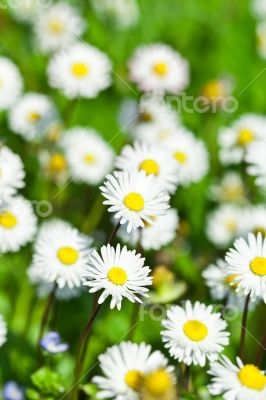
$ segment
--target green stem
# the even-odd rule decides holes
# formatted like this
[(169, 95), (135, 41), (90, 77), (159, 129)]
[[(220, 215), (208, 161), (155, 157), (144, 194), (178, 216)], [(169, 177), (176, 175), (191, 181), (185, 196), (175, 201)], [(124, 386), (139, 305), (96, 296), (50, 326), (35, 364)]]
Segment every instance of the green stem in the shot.
[(88, 215), (84, 222), (81, 230), (87, 234), (95, 230), (99, 223), (105, 210), (105, 206), (104, 208), (103, 203), (102, 195), (103, 194), (99, 193), (96, 198)]
[(245, 346), (246, 330), (248, 313), (248, 309), (250, 300), (250, 295), (249, 293), (247, 297), (246, 297), (244, 309), (243, 313), (242, 322), (241, 327), (242, 325), (240, 342), (239, 355), (240, 358), (243, 362)]

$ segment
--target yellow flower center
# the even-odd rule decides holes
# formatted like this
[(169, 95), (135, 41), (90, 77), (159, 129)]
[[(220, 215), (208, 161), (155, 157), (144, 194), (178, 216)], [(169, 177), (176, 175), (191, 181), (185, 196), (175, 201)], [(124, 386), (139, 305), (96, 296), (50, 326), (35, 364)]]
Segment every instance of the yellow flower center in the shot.
[(56, 34), (61, 33), (64, 31), (64, 25), (60, 20), (55, 18), (56, 19), (51, 20), (49, 23), (49, 28), (51, 32)]
[(28, 122), (29, 122), (33, 124), (38, 122), (41, 118), (41, 114), (37, 112), (31, 111), (33, 112), (29, 112), (27, 116), (27, 118)]
[(235, 201), (242, 198), (244, 194), (243, 190), (241, 186), (232, 186), (225, 188), (225, 195), (226, 199), (233, 201)]
[(0, 225), (5, 228), (7, 229), (11, 229), (15, 227), (17, 224), (17, 220), (16, 216), (11, 213), (7, 211), (4, 211), (0, 213)]
[(140, 211), (143, 209), (144, 205), (144, 200), (142, 196), (138, 193), (134, 192), (132, 192), (127, 195), (126, 195), (124, 199), (124, 203), (128, 209), (132, 210), (133, 211)]
[(203, 95), (210, 99), (212, 98), (225, 96), (225, 88), (224, 84), (221, 81), (215, 80), (208, 82), (203, 89)]
[(146, 112), (144, 111), (140, 113), (139, 116), (139, 120), (142, 122), (151, 122), (153, 119), (152, 113), (151, 115), (149, 112)]
[(63, 247), (58, 250), (57, 255), (58, 259), (64, 264), (66, 265), (70, 265), (74, 264), (77, 260), (79, 256), (79, 254), (77, 250), (69, 246), (65, 246), (67, 247)]
[(207, 337), (208, 333), (208, 329), (206, 325), (203, 323), (197, 320), (190, 320), (185, 323), (183, 328), (184, 332), (189, 339), (193, 341), (198, 342), (203, 340)]
[(237, 228), (237, 224), (235, 220), (227, 220), (226, 222), (225, 220), (225, 225), (229, 232), (233, 233), (235, 232)]
[(171, 388), (172, 384), (171, 376), (169, 374), (165, 369), (160, 369), (156, 371), (145, 376), (145, 387), (148, 392), (154, 396), (161, 396), (163, 395)]
[(243, 385), (251, 389), (261, 391), (265, 388), (266, 382), (266, 377), (256, 366), (252, 365), (246, 365), (239, 371), (238, 376), (238, 378), (242, 385)]
[[(227, 276), (225, 279), (226, 284), (227, 284), (232, 288), (236, 289), (238, 287), (239, 283), (240, 282), (235, 282), (234, 284), (235, 278), (239, 276), (238, 274), (234, 274), (234, 275)], [(232, 285), (230, 284), (233, 283)]]
[(266, 236), (266, 230), (265, 228), (261, 226), (260, 228), (259, 226), (255, 228), (254, 231), (254, 232), (256, 236), (259, 232), (260, 233), (264, 236)]
[(248, 144), (254, 140), (255, 139), (255, 135), (254, 134), (251, 130), (247, 128), (244, 128), (240, 130), (238, 138), (238, 144), (242, 146), (244, 146)]
[(126, 383), (131, 389), (136, 390), (139, 388), (143, 380), (143, 376), (144, 376), (140, 371), (134, 370), (129, 370), (125, 376), (125, 381)]
[(83, 63), (76, 63), (72, 65), (71, 70), (73, 74), (77, 77), (81, 78), (86, 76), (89, 72), (89, 67)]
[(151, 159), (147, 159), (142, 162), (141, 163), (139, 166), (139, 170), (144, 170), (146, 173), (148, 175), (152, 174), (156, 176), (159, 174), (159, 166), (155, 161)]
[(153, 286), (157, 288), (164, 284), (171, 283), (175, 282), (174, 281), (174, 276), (173, 272), (169, 270), (166, 266), (162, 265), (159, 265), (155, 267), (155, 268), (152, 275), (153, 277)]
[(86, 154), (84, 157), (84, 161), (88, 164), (92, 164), (94, 163), (96, 159), (94, 155), (90, 153)]
[(253, 273), (260, 276), (265, 276), (266, 274), (266, 258), (264, 257), (255, 257), (250, 263), (250, 267)]
[(56, 153), (52, 155), (49, 161), (49, 168), (52, 173), (59, 173), (65, 170), (66, 166), (66, 161), (65, 156), (59, 153)]
[(158, 75), (162, 77), (166, 75), (168, 71), (168, 67), (166, 63), (160, 62), (155, 64), (154, 63), (153, 70), (157, 75)]
[(113, 267), (109, 270), (108, 275), (108, 277), (109, 281), (116, 285), (124, 285), (128, 279), (126, 271), (122, 268), (118, 267)]
[(174, 156), (177, 161), (181, 164), (185, 164), (187, 160), (187, 155), (185, 153), (181, 152), (175, 152)]

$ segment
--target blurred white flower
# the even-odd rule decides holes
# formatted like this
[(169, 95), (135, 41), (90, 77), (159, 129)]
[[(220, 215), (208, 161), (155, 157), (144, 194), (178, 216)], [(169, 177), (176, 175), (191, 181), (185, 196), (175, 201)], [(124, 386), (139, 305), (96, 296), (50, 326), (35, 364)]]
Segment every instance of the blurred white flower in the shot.
[(266, 140), (262, 142), (259, 142), (261, 141), (255, 142), (250, 145), (245, 158), (246, 161), (249, 165), (247, 169), (247, 172), (251, 175), (256, 177), (256, 181), (257, 185), (264, 187), (266, 184), (266, 156), (265, 158), (266, 150)]
[(140, 90), (147, 92), (152, 92), (158, 94), (163, 94), (167, 92), (175, 94), (179, 94), (189, 84), (189, 66), (187, 61), (179, 55), (180, 54), (167, 45), (158, 43), (158, 44), (145, 45), (138, 48), (136, 50), (129, 62), (129, 67), (130, 79), (137, 84)]
[(37, 93), (26, 93), (11, 110), (9, 116), (9, 126), (12, 131), (20, 135), (25, 139), (30, 141), (42, 138), (49, 128), (58, 117), (55, 107), (51, 100), (45, 95)]
[(23, 83), (22, 78), (18, 69), (16, 65), (9, 59), (4, 57), (0, 57), (0, 111), (8, 109), (17, 101), (20, 96), (22, 92), (23, 87)]
[(230, 171), (225, 173), (221, 179), (216, 183), (210, 186), (210, 198), (215, 201), (222, 203), (241, 203), (247, 201), (245, 194), (246, 190), (242, 179), (239, 173), (232, 171)]
[(0, 315), (0, 347), (2, 347), (2, 346), (6, 341), (7, 331), (7, 327), (6, 323), (3, 318), (1, 314)]
[(104, 178), (107, 173), (111, 171), (114, 160), (114, 153), (112, 149), (100, 136), (96, 130), (79, 127), (75, 127), (66, 132), (62, 141), (62, 145), (64, 149), (69, 166), (72, 179), (77, 182), (83, 182), (92, 185), (99, 184)]
[(99, 92), (110, 86), (111, 80), (112, 65), (108, 57), (102, 52), (96, 48), (86, 43), (77, 43), (70, 46), (66, 49), (61, 50), (53, 56), (48, 66), (48, 77), (51, 87), (62, 90), (64, 95), (68, 98), (71, 99), (79, 97), (89, 98), (93, 98), (97, 96)]
[(255, 16), (260, 19), (265, 19), (266, 17), (266, 0), (252, 0), (251, 7), (252, 10)]
[(229, 334), (226, 330), (227, 324), (221, 317), (221, 313), (213, 313), (213, 307), (197, 302), (193, 305), (188, 300), (183, 307), (177, 306), (171, 306), (167, 312), (167, 319), (162, 322), (165, 330), (161, 332), (165, 347), (169, 349), (170, 355), (179, 361), (189, 365), (196, 365), (205, 366), (207, 360), (212, 361), (216, 360), (218, 356), (223, 350), (225, 346), (229, 344)]
[(112, 310), (115, 306), (120, 311), (123, 298), (124, 297), (133, 302), (143, 303), (140, 297), (147, 297), (148, 289), (145, 287), (152, 284), (152, 278), (149, 276), (150, 268), (144, 265), (145, 259), (134, 251), (128, 250), (125, 245), (122, 249), (119, 244), (114, 248), (109, 245), (101, 247), (100, 254), (96, 250), (91, 254), (86, 273), (87, 281), (83, 284), (90, 287), (89, 293), (94, 293), (103, 289), (103, 291), (98, 301), (99, 305), (104, 302), (108, 296), (111, 296), (111, 302), (110, 307)]
[(29, 242), (33, 240), (34, 235), (36, 231), (37, 224), (37, 220), (30, 202), (21, 196), (16, 196), (11, 199), (6, 203), (1, 206), (0, 211), (0, 252), (4, 253), (9, 252), (16, 252), (23, 246)]
[(14, 15), (15, 19), (21, 22), (31, 23), (32, 22), (37, 18), (38, 13), (44, 11), (52, 2), (52, 0), (47, 0), (43, 1), (39, 0), (17, 0), (13, 1), (9, 1), (8, 4), (10, 8), (12, 14)]
[(114, 24), (121, 28), (126, 28), (136, 24), (138, 20), (139, 15), (139, 11), (138, 6), (136, 0), (92, 0), (93, 7), (94, 7), (96, 12), (102, 20), (103, 19), (109, 21)]
[(43, 150), (39, 152), (39, 158), (41, 165), (43, 169), (44, 175), (55, 182), (59, 185), (63, 185), (67, 180), (69, 178), (69, 174), (68, 163), (65, 156), (64, 152), (60, 149), (55, 151), (51, 151)]
[[(266, 22), (263, 21), (263, 22), (258, 23), (256, 27), (256, 43), (257, 49), (261, 57), (265, 59), (266, 57)], [(266, 5), (266, 2), (265, 3)]]
[(86, 26), (84, 21), (79, 14), (78, 10), (74, 7), (64, 2), (58, 2), (41, 11), (38, 15), (34, 22), (34, 28), (37, 41), (42, 51), (47, 52), (54, 51), (67, 46), (73, 42), (77, 41), (84, 31)]
[(266, 234), (266, 207), (263, 205), (258, 205), (256, 206), (248, 206), (244, 208), (242, 214), (242, 218), (240, 219), (239, 228), (239, 232), (241, 236), (247, 236), (247, 234), (251, 232), (255, 234), (259, 233), (260, 232), (264, 237)]

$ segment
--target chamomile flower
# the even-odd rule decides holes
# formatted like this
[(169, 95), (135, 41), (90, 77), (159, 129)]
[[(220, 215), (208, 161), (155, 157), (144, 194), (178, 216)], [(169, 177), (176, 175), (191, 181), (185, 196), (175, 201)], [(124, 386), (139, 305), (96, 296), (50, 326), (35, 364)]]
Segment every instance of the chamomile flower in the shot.
[(142, 125), (147, 127), (152, 124), (163, 122), (179, 122), (177, 114), (165, 100), (162, 96), (146, 94), (142, 96), (138, 106), (138, 124), (139, 128)]
[(56, 151), (52, 151), (43, 150), (39, 152), (39, 159), (45, 175), (59, 185), (61, 185), (65, 183), (69, 177), (68, 163), (65, 156), (64, 151), (58, 148)]
[(162, 146), (163, 145), (172, 139), (179, 138), (179, 133), (183, 131), (183, 129), (180, 125), (178, 119), (173, 120), (166, 118), (156, 122), (148, 123), (140, 123), (133, 127), (131, 134), (135, 139), (153, 144), (156, 143)]
[(3, 204), (0, 209), (0, 252), (4, 253), (9, 252), (15, 252), (32, 240), (36, 231), (37, 218), (34, 214), (32, 206), (30, 202), (21, 196), (12, 197), (8, 202)]
[(111, 70), (112, 66), (110, 61), (105, 54), (96, 48), (86, 43), (87, 44), (76, 43), (58, 52), (51, 60), (48, 67), (48, 76), (51, 87), (62, 90), (64, 95), (68, 98), (71, 99), (79, 97), (89, 98), (93, 98), (97, 96), (99, 92), (110, 86), (111, 82)]
[(11, 197), (15, 195), (18, 189), (23, 188), (25, 184), (24, 181), (25, 176), (24, 167), (20, 157), (16, 154), (12, 152), (9, 148), (0, 144), (0, 207), (5, 202), (9, 201)]
[(109, 206), (108, 211), (114, 213), (114, 217), (120, 221), (120, 224), (127, 224), (127, 232), (130, 232), (135, 229), (145, 226), (145, 222), (153, 224), (155, 218), (161, 215), (164, 215), (169, 206), (169, 196), (162, 188), (153, 175), (146, 175), (145, 171), (133, 172), (126, 171), (120, 172), (115, 171), (113, 175), (107, 175), (104, 185), (100, 187), (103, 195), (106, 199), (103, 203)]
[(93, 0), (92, 3), (95, 10), (97, 14), (101, 19), (109, 21), (115, 25), (121, 28), (126, 28), (134, 25), (138, 22), (139, 11), (136, 0), (103, 0), (99, 1), (97, 0)]
[(165, 343), (165, 347), (169, 349), (170, 355), (179, 361), (189, 365), (193, 364), (196, 365), (205, 366), (207, 360), (212, 362), (218, 358), (218, 354), (222, 352), (224, 348), (229, 342), (229, 334), (226, 330), (227, 324), (221, 317), (221, 313), (213, 313), (213, 307), (197, 302), (193, 305), (188, 300), (183, 307), (177, 306), (172, 306), (167, 312), (167, 319), (161, 322), (165, 329), (162, 333), (163, 342)]
[(147, 175), (154, 175), (156, 179), (166, 191), (172, 194), (176, 190), (179, 178), (178, 169), (176, 163), (167, 150), (162, 148), (157, 145), (150, 145), (146, 143), (135, 142), (133, 146), (127, 145), (122, 149), (121, 155), (116, 158), (116, 166), (118, 169), (130, 171), (139, 171), (143, 170)]
[(28, 23), (33, 22), (36, 18), (39, 12), (42, 12), (49, 4), (49, 0), (48, 2), (44, 2), (37, 0), (15, 0), (17, 1), (13, 1), (9, 2), (10, 9), (15, 18), (19, 21)]
[(6, 341), (7, 331), (7, 327), (6, 323), (3, 318), (1, 314), (0, 315), (0, 347), (2, 347), (2, 346)]
[(100, 366), (104, 376), (94, 376), (93, 381), (100, 390), (98, 394), (98, 398), (126, 400), (139, 400), (139, 392), (143, 392), (147, 395), (158, 396), (154, 399), (163, 399), (165, 394), (174, 388), (175, 382), (174, 373), (174, 368), (168, 364), (168, 361), (160, 351), (152, 351), (151, 346), (144, 343), (137, 344), (130, 342), (123, 342), (107, 349), (105, 353), (99, 356)]
[(242, 209), (234, 205), (228, 204), (224, 204), (215, 210), (209, 213), (207, 220), (206, 233), (209, 240), (217, 246), (222, 248), (225, 247), (233, 241), (237, 237), (240, 227), (240, 222), (243, 215), (242, 213)]
[(244, 364), (239, 357), (236, 359), (237, 363), (235, 366), (226, 356), (222, 356), (220, 360), (211, 364), (210, 370), (208, 372), (212, 377), (212, 381), (208, 388), (211, 395), (222, 395), (225, 400), (264, 400), (266, 397), (266, 379), (265, 372), (260, 370), (257, 366), (250, 364)]
[(252, 142), (256, 140), (261, 140), (266, 139), (266, 117), (261, 115), (253, 114), (247, 114), (242, 116), (236, 121), (228, 128), (224, 128), (220, 130), (219, 134), (220, 154), (220, 158), (223, 164), (236, 164), (241, 162), (244, 158), (245, 154)]
[(75, 182), (83, 182), (91, 185), (95, 185), (101, 182), (107, 173), (112, 169), (114, 158), (114, 153), (110, 146), (104, 141), (94, 129), (89, 129), (80, 127), (76, 127), (67, 131), (63, 140), (62, 144), (65, 150), (66, 157), (72, 177)]
[(59, 49), (65, 47), (75, 41), (81, 36), (85, 29), (85, 23), (79, 14), (76, 8), (64, 2), (60, 2), (51, 5), (40, 13), (38, 15), (35, 21), (34, 28), (37, 40), (40, 47), (44, 52), (54, 51)]
[(210, 197), (211, 199), (220, 203), (242, 203), (246, 201), (246, 195), (245, 197), (246, 192), (243, 180), (242, 180), (240, 175), (236, 172), (232, 171), (228, 171), (220, 180), (219, 183), (216, 183), (210, 186)]
[(135, 246), (139, 243), (143, 249), (148, 250), (159, 250), (164, 246), (169, 244), (175, 238), (177, 230), (179, 226), (179, 220), (177, 211), (174, 209), (168, 209), (164, 215), (153, 218), (153, 224), (145, 223), (145, 227), (133, 231), (127, 234), (126, 228), (123, 226), (120, 228), (117, 234), (122, 240), (128, 243), (133, 246)]
[(22, 92), (23, 84), (21, 76), (19, 71), (16, 65), (9, 59), (4, 57), (0, 57), (0, 111), (8, 109), (17, 101)]
[(250, 233), (247, 240), (240, 238), (234, 242), (234, 248), (231, 248), (227, 253), (225, 259), (228, 265), (227, 268), (227, 275), (233, 275), (235, 276), (233, 284), (237, 284), (236, 291), (246, 296), (250, 295), (251, 300), (254, 301), (258, 298), (263, 299), (266, 304), (266, 238), (261, 235), (259, 232), (257, 236)]
[(71, 289), (75, 287), (81, 287), (83, 282), (87, 264), (90, 256), (90, 251), (91, 239), (83, 235), (69, 224), (61, 220), (53, 220), (44, 224), (41, 229), (36, 240), (32, 264), (32, 268), (39, 269), (39, 274), (42, 274), (44, 282), (56, 284), (61, 289), (67, 287)]
[(147, 92), (151, 92), (161, 94), (168, 92), (176, 94), (180, 93), (189, 83), (189, 69), (188, 62), (177, 52), (167, 45), (158, 43), (157, 44), (145, 45), (138, 48), (129, 62), (130, 79), (137, 84), (140, 90)]
[(255, 234), (259, 233), (259, 232), (264, 236), (266, 236), (266, 207), (263, 205), (259, 205), (257, 206), (248, 206), (244, 209), (241, 220), (240, 219), (239, 230), (241, 236), (247, 236), (247, 234), (251, 232)]
[(266, 18), (266, 0), (253, 0), (252, 3), (252, 10), (254, 14), (257, 18), (262, 19)]
[(215, 300), (221, 300), (225, 299), (228, 295), (232, 293), (232, 289), (235, 289), (230, 285), (234, 280), (234, 276), (227, 276), (227, 264), (223, 259), (219, 259), (214, 263), (210, 264), (202, 273), (202, 275), (206, 283), (209, 288), (211, 293), (211, 297)]
[(149, 276), (150, 268), (144, 265), (145, 259), (134, 251), (127, 250), (125, 245), (122, 249), (118, 243), (116, 248), (109, 246), (111, 245), (103, 246), (100, 251), (100, 255), (96, 250), (91, 255), (86, 273), (87, 281), (83, 284), (90, 287), (90, 293), (94, 293), (103, 289), (103, 291), (98, 301), (99, 305), (104, 302), (108, 296), (111, 296), (111, 310), (116, 306), (119, 311), (121, 307), (123, 296), (132, 302), (137, 302), (142, 303), (141, 297), (147, 297), (148, 289), (145, 287), (151, 285), (153, 279)]
[(207, 151), (203, 142), (197, 139), (188, 131), (182, 129), (176, 136), (171, 138), (165, 142), (166, 149), (171, 152), (172, 156), (176, 163), (178, 167), (180, 184), (186, 186), (192, 183), (198, 182), (207, 174), (209, 165), (208, 156)]
[(11, 110), (9, 116), (9, 125), (11, 130), (20, 135), (25, 139), (30, 141), (40, 139), (47, 131), (49, 127), (58, 117), (54, 105), (48, 97), (42, 94), (32, 92), (25, 94)]
[(249, 166), (248, 166), (247, 170), (248, 174), (249, 174), (256, 177), (256, 181), (257, 185), (264, 187), (266, 183), (266, 160), (265, 156), (266, 148), (266, 141), (262, 141), (264, 142), (255, 142), (251, 144), (247, 152), (246, 157), (245, 159)]

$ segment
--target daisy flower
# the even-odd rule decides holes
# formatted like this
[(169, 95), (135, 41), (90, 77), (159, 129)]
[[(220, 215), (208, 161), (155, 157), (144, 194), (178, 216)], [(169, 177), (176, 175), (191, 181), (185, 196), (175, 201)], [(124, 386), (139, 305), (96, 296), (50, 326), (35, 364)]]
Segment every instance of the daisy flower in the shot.
[(16, 194), (17, 190), (23, 188), (25, 185), (24, 181), (25, 175), (24, 167), (20, 157), (16, 154), (12, 152), (9, 148), (0, 144), (0, 206), (5, 202), (10, 200), (10, 198)]
[(46, 150), (39, 151), (39, 155), (39, 159), (45, 175), (59, 185), (63, 185), (69, 177), (69, 173), (68, 164), (64, 152), (60, 149), (51, 152)]
[(100, 2), (97, 0), (93, 0), (92, 3), (95, 10), (97, 14), (101, 19), (109, 21), (120, 28), (126, 28), (134, 25), (138, 22), (139, 12), (138, 6), (135, 0), (101, 0)]
[(207, 174), (209, 166), (208, 155), (207, 151), (203, 142), (195, 138), (192, 133), (183, 129), (176, 136), (171, 138), (164, 143), (169, 152), (171, 150), (172, 157), (175, 161), (178, 167), (180, 184), (186, 186), (192, 183), (198, 182)]
[(264, 21), (257, 24), (256, 29), (256, 43), (257, 49), (261, 57), (265, 59), (266, 57), (266, 24)]
[[(174, 389), (175, 383), (174, 368), (168, 365), (168, 361), (160, 351), (152, 351), (151, 346), (144, 343), (137, 344), (130, 342), (122, 342), (119, 344), (108, 348), (105, 353), (99, 356), (100, 367), (104, 376), (94, 376), (93, 381), (100, 390), (98, 394), (98, 398), (126, 400), (139, 400), (139, 392), (151, 396), (156, 396), (155, 399), (164, 399), (163, 395)], [(172, 397), (166, 399), (172, 400)]]
[(21, 196), (18, 196), (11, 199), (0, 208), (0, 252), (4, 253), (9, 252), (15, 252), (32, 240), (36, 231), (37, 220), (34, 214), (32, 206), (30, 202)]
[(16, 65), (9, 59), (4, 57), (0, 57), (0, 111), (8, 109), (16, 102), (22, 93), (23, 85), (22, 79), (19, 71)]
[(89, 98), (93, 98), (97, 96), (99, 92), (110, 86), (111, 82), (111, 70), (112, 66), (110, 61), (106, 55), (96, 48), (86, 43), (76, 43), (62, 50), (53, 57), (50, 62), (48, 68), (48, 74), (49, 84), (54, 88), (60, 89), (67, 98), (71, 99), (79, 97)]
[(222, 395), (225, 400), (264, 400), (266, 397), (266, 379), (265, 372), (260, 370), (257, 366), (250, 364), (244, 364), (239, 357), (237, 360), (237, 365), (234, 365), (226, 356), (222, 356), (220, 360), (212, 364), (208, 372), (212, 377), (212, 381), (208, 388), (211, 395)]
[(94, 129), (90, 129), (79, 127), (68, 130), (63, 138), (62, 145), (65, 150), (66, 157), (73, 180), (77, 182), (83, 182), (91, 185), (95, 185), (100, 183), (108, 172), (112, 169), (114, 158), (114, 153), (110, 146), (106, 143)]
[(248, 174), (249, 174), (256, 177), (256, 181), (257, 185), (261, 186), (265, 186), (266, 182), (266, 160), (265, 156), (266, 148), (266, 141), (262, 141), (264, 142), (255, 142), (251, 144), (247, 152), (245, 159), (246, 161), (249, 165), (247, 169)]
[(135, 246), (139, 243), (144, 250), (158, 250), (173, 241), (176, 235), (176, 232), (179, 226), (179, 220), (177, 211), (173, 209), (166, 210), (165, 215), (159, 216), (157, 218), (153, 218), (153, 224), (145, 223), (144, 228), (138, 229), (131, 232), (127, 234), (126, 228), (123, 226), (120, 228), (117, 234), (122, 240)]
[(183, 129), (180, 125), (178, 119), (173, 120), (166, 118), (161, 120), (157, 122), (145, 123), (140, 123), (135, 126), (131, 131), (131, 136), (137, 140), (147, 142), (152, 144), (156, 143), (160, 145), (160, 146), (164, 145), (168, 141), (172, 139), (179, 138), (179, 133), (183, 131)]
[(247, 240), (240, 238), (234, 242), (234, 247), (227, 252), (225, 259), (228, 265), (227, 268), (227, 275), (234, 275), (235, 277), (233, 284), (237, 284), (236, 291), (242, 293), (246, 296), (250, 294), (251, 300), (254, 301), (258, 298), (262, 298), (266, 304), (266, 238), (262, 236), (259, 232), (257, 236), (250, 233)]
[(84, 277), (86, 270), (86, 266), (89, 260), (90, 252), (91, 239), (82, 234), (68, 223), (61, 220), (51, 220), (43, 225), (39, 232), (38, 236), (35, 243), (32, 266), (33, 270), (35, 267), (43, 277), (43, 281), (55, 284), (61, 289), (67, 287), (71, 289), (75, 287), (80, 287), (84, 281)]
[(253, 0), (251, 5), (252, 9), (252, 10), (254, 14), (257, 18), (262, 19), (266, 18), (266, 0)]
[(3, 396), (3, 400), (25, 400), (25, 388), (24, 388), (19, 385), (14, 381), (9, 381), (4, 385), (2, 394)]
[(45, 134), (49, 127), (58, 117), (54, 105), (48, 97), (42, 94), (34, 93), (26, 93), (11, 110), (9, 116), (9, 125), (11, 130), (16, 133), (20, 135), (27, 140), (35, 140), (41, 138)]
[(77, 40), (81, 36), (85, 29), (85, 23), (79, 14), (78, 10), (74, 7), (64, 2), (60, 2), (51, 5), (40, 13), (38, 15), (35, 21), (34, 28), (37, 40), (40, 47), (44, 52), (54, 51), (66, 46)]
[(183, 307), (177, 306), (171, 306), (167, 313), (167, 319), (161, 322), (165, 329), (162, 333), (163, 342), (165, 343), (165, 347), (169, 349), (170, 355), (179, 361), (189, 365), (193, 364), (196, 365), (205, 366), (206, 360), (213, 361), (218, 358), (218, 354), (222, 352), (225, 346), (229, 344), (229, 334), (226, 330), (227, 324), (221, 317), (221, 313), (213, 313), (213, 307), (197, 302), (193, 305), (188, 300)]
[(116, 306), (118, 310), (120, 310), (123, 297), (125, 297), (132, 302), (142, 302), (139, 296), (147, 297), (148, 288), (145, 287), (152, 284), (152, 278), (149, 276), (150, 268), (144, 265), (145, 259), (134, 251), (127, 250), (125, 245), (122, 249), (118, 243), (116, 248), (109, 246), (111, 245), (103, 246), (100, 251), (100, 255), (96, 250), (91, 255), (86, 273), (87, 281), (83, 284), (90, 287), (89, 293), (94, 293), (102, 289), (103, 291), (97, 303), (102, 304), (108, 296), (111, 296), (111, 310)]
[(162, 96), (146, 94), (142, 96), (138, 105), (138, 125), (148, 126), (154, 124), (167, 121), (169, 122), (175, 122), (179, 121), (176, 113), (166, 101)]
[(229, 171), (220, 179), (219, 183), (216, 183), (210, 186), (210, 198), (215, 201), (222, 203), (241, 203), (246, 201), (246, 192), (245, 188), (244, 183), (239, 173), (233, 171)]
[(266, 117), (261, 115), (253, 114), (247, 114), (242, 116), (236, 121), (228, 128), (224, 128), (220, 130), (218, 139), (220, 147), (220, 158), (223, 164), (237, 164), (243, 161), (245, 154), (252, 142), (256, 140), (261, 140), (266, 139)]
[(164, 44), (156, 43), (158, 44), (145, 45), (138, 48), (129, 62), (129, 67), (130, 79), (137, 84), (138, 88), (142, 91), (163, 94), (167, 92), (175, 94), (179, 94), (189, 83), (189, 69), (188, 62), (177, 52), (170, 47)]
[(12, 13), (16, 20), (17, 20), (21, 22), (28, 23), (33, 22), (36, 18), (39, 12), (42, 12), (49, 4), (49, 0), (48, 2), (35, 0), (18, 0), (14, 1), (10, 1), (8, 4)]
[(110, 206), (107, 211), (114, 213), (114, 217), (120, 220), (120, 224), (127, 224), (127, 232), (145, 226), (145, 222), (152, 224), (154, 223), (154, 218), (164, 214), (169, 207), (169, 196), (161, 187), (153, 175), (146, 175), (145, 171), (133, 172), (126, 171), (120, 172), (115, 171), (113, 175), (107, 175), (104, 185), (100, 187), (102, 194), (106, 199), (103, 204)]
[(266, 236), (266, 207), (263, 205), (259, 205), (257, 206), (250, 206), (246, 207), (243, 211), (242, 217), (240, 221), (239, 227), (239, 231), (242, 237), (243, 236), (247, 236), (248, 233), (252, 232), (256, 234), (260, 232), (263, 236)]
[(3, 318), (1, 314), (0, 315), (0, 347), (2, 347), (2, 345), (6, 342), (7, 332), (7, 327), (6, 323)]
[(240, 226), (241, 218), (243, 218), (243, 210), (239, 207), (229, 204), (225, 204), (208, 214), (207, 219), (206, 233), (209, 240), (218, 247), (224, 248), (234, 240), (237, 236), (240, 230)]
[(138, 171), (144, 171), (148, 177), (148, 175), (154, 175), (156, 179), (167, 192), (173, 194), (176, 190), (179, 178), (178, 173), (178, 167), (174, 159), (172, 159), (168, 151), (156, 145), (150, 145), (146, 143), (136, 142), (132, 145), (134, 146), (127, 145), (122, 149), (121, 154), (116, 160), (116, 166), (118, 169), (137, 172)]

